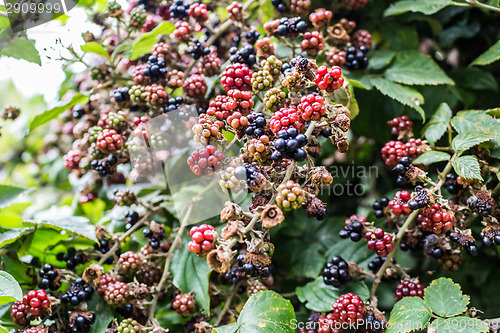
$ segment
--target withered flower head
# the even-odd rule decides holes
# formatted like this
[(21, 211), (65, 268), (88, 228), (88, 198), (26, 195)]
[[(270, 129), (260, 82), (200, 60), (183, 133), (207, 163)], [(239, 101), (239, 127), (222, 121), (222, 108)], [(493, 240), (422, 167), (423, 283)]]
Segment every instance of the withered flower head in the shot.
[(226, 248), (220, 245), (217, 249), (212, 249), (207, 256), (207, 263), (210, 268), (217, 272), (222, 274), (228, 272), (231, 267), (229, 254)]
[(323, 220), (326, 217), (327, 213), (326, 207), (322, 201), (316, 197), (312, 197), (308, 202), (307, 204), (306, 211), (308, 217), (310, 218), (315, 217), (319, 220)]
[(243, 261), (245, 263), (250, 263), (254, 265), (258, 265), (262, 267), (265, 267), (270, 265), (271, 264), (271, 260), (268, 256), (261, 254), (249, 252), (247, 252)]
[(346, 132), (350, 127), (350, 118), (345, 114), (338, 114), (335, 118), (334, 125), (344, 132)]
[(242, 227), (244, 227), (244, 223), (242, 221), (236, 220), (232, 220), (227, 223), (227, 225), (222, 229), (221, 234), (222, 240), (226, 240), (237, 235), (238, 230)]
[(345, 28), (339, 23), (336, 24), (328, 28), (328, 32), (330, 36), (334, 39), (335, 43), (338, 44), (342, 45), (346, 44), (350, 41), (350, 37), (347, 32)]
[(93, 282), (99, 280), (101, 276), (103, 273), (103, 268), (95, 264), (93, 264), (88, 267), (85, 270), (82, 275), (82, 279), (87, 283)]
[(347, 139), (343, 137), (336, 140), (335, 139), (335, 143), (340, 153), (346, 153), (349, 148), (349, 143)]
[(222, 221), (226, 221), (232, 219), (238, 219), (241, 211), (241, 208), (236, 204), (230, 201), (226, 201), (225, 206), (221, 212), (220, 217)]
[(284, 216), (281, 209), (276, 205), (271, 205), (267, 207), (262, 211), (261, 215), (261, 219), (263, 227), (267, 228), (271, 228), (277, 225), (282, 223), (284, 220)]

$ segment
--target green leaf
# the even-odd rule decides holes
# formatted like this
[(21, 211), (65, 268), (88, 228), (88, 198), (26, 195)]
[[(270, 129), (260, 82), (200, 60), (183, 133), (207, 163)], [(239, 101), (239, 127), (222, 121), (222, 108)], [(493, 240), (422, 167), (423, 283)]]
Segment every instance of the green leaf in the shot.
[(296, 292), (297, 296), (302, 303), (305, 303), (305, 307), (310, 310), (320, 312), (326, 312), (331, 311), (332, 305), (341, 295), (350, 292), (359, 295), (365, 302), (369, 296), (369, 291), (367, 287), (363, 282), (355, 281), (349, 283), (343, 288), (339, 289), (324, 283), (322, 277), (319, 277), (302, 287), (297, 287)]
[(392, 61), (396, 55), (396, 52), (392, 50), (379, 50), (372, 53), (374, 54), (370, 56), (369, 68), (376, 70), (379, 70), (384, 68), (388, 66)]
[(86, 53), (92, 53), (104, 56), (105, 57), (109, 57), (109, 55), (108, 53), (100, 43), (94, 42), (88, 42), (81, 46), (81, 50)]
[(476, 318), (464, 317), (455, 317), (446, 319), (439, 318), (432, 322), (431, 327), (434, 328), (436, 333), (461, 333), (459, 332), (468, 333), (485, 333), (489, 332), (489, 327), (487, 323), (480, 320)]
[(419, 41), (417, 31), (411, 26), (407, 24), (405, 25), (397, 23), (398, 22), (389, 21), (383, 23), (380, 27), (380, 31), (383, 37), (387, 42), (392, 50), (400, 50), (417, 49)]
[(452, 0), (402, 0), (404, 1), (399, 1), (393, 4), (388, 8), (384, 11), (384, 16), (399, 15), (408, 12), (419, 12), (427, 15), (431, 15), (435, 13), (452, 4)]
[(9, 213), (4, 213), (6, 214), (0, 214), (0, 227), (5, 228), (21, 228), (22, 226), (21, 221), (22, 223), (22, 219), (23, 218), (18, 215)]
[(425, 122), (425, 113), (420, 104), (423, 103), (423, 97), (419, 92), (412, 88), (406, 87), (382, 78), (372, 78), (371, 82), (375, 87), (378, 90), (383, 94), (392, 98), (405, 105), (417, 110)]
[(27, 191), (26, 189), (13, 186), (5, 185), (0, 185), (0, 208), (4, 208), (8, 206), (20, 195)]
[(4, 271), (0, 271), (0, 305), (6, 304), (15, 301), (19, 301), (23, 298), (23, 293), (20, 286), (13, 276), (8, 273)]
[(29, 228), (24, 228), (22, 229), (14, 229), (9, 231), (5, 231), (1, 233), (0, 234), (0, 248), (5, 246), (14, 242), (25, 234), (31, 231), (33, 229)]
[(432, 117), (426, 129), (424, 134), (427, 139), (429, 143), (433, 144), (439, 140), (447, 130), (449, 122), (452, 116), (452, 112), (450, 108), (447, 103), (442, 103), (438, 108), (435, 113)]
[(113, 313), (109, 305), (104, 302), (100, 297), (93, 297), (87, 302), (89, 310), (93, 311), (97, 314), (95, 323), (91, 325), (90, 333), (101, 333), (105, 331), (109, 324), (114, 318)]
[(494, 118), (489, 115), (484, 111), (474, 110), (470, 110), (466, 111), (462, 111), (458, 112), (456, 116), (452, 118), (451, 122), (454, 129), (459, 133), (481, 133), (486, 135), (490, 135), (496, 138), (500, 137), (500, 125)]
[(182, 293), (186, 293), (194, 291), (194, 299), (208, 315), (210, 312), (210, 297), (208, 292), (209, 284), (209, 279), (211, 270), (205, 259), (200, 258), (195, 254), (187, 250), (187, 246), (184, 245), (181, 250), (176, 251), (172, 260), (171, 271), (173, 275), (173, 284), (180, 289)]
[(484, 66), (492, 63), (499, 60), (500, 58), (500, 40), (499, 40), (490, 48), (485, 52), (475, 59), (471, 64), (471, 66), (476, 65), (480, 66)]
[(458, 135), (453, 139), (452, 144), (453, 149), (458, 152), (462, 152), (470, 148), (479, 144), (493, 139), (491, 135), (487, 135), (483, 133), (471, 133), (465, 132), (467, 133), (462, 133)]
[(88, 96), (78, 93), (68, 102), (60, 106), (55, 107), (40, 114), (34, 117), (34, 118), (31, 122), (30, 127), (30, 131), (31, 131), (53, 119), (57, 118), (60, 114), (78, 104), (84, 104), (88, 102), (89, 98)]
[(291, 323), (295, 318), (294, 308), (290, 302), (274, 291), (262, 291), (252, 296), (251, 296), (245, 304), (242, 311), (239, 316), (236, 323), (213, 329), (213, 332), (222, 333), (234, 332), (243, 333), (274, 333), (278, 332), (283, 333), (294, 333)]
[(326, 253), (326, 257), (330, 259), (334, 256), (341, 255), (343, 259), (353, 262), (360, 266), (367, 266), (370, 261), (375, 257), (375, 254), (364, 245), (360, 242), (353, 242), (348, 239), (342, 239), (335, 242), (334, 245), (329, 248)]
[(9, 331), (2, 326), (0, 324), (0, 333), (9, 333)]
[(135, 60), (141, 56), (150, 52), (153, 46), (157, 43), (158, 39), (157, 37), (161, 35), (166, 35), (172, 33), (175, 29), (174, 24), (168, 21), (164, 21), (149, 33), (142, 34), (140, 38), (133, 44), (130, 59)]
[(429, 55), (423, 54), (417, 51), (410, 50), (408, 51), (403, 51), (398, 53), (392, 66), (385, 72), (385, 78), (395, 82), (410, 85), (432, 85), (445, 84), (454, 85), (454, 83), (434, 61)]
[(0, 56), (6, 56), (11, 57), (17, 59), (22, 59), (36, 64), (41, 65), (41, 61), (39, 53), (35, 47), (34, 41), (23, 38), (15, 38), (4, 47), (0, 52)]
[[(312, 243), (305, 248), (301, 251), (298, 251), (291, 254), (292, 267), (290, 271), (290, 278), (302, 277), (313, 278), (317, 277), (321, 272), (323, 268), (324, 264), (324, 257), (321, 253), (323, 248), (321, 244), (317, 243)], [(301, 240), (298, 239), (293, 242), (299, 247), (303, 246), (302, 245)]]
[(432, 151), (428, 151), (423, 154), (413, 161), (414, 164), (418, 164), (427, 165), (439, 162), (446, 161), (450, 160), (450, 156), (449, 154), (445, 152)]
[(66, 231), (97, 242), (97, 239), (95, 233), (95, 226), (91, 224), (88, 219), (83, 217), (77, 216), (71, 216), (58, 219), (46, 220), (26, 220), (22, 222), (22, 226), (35, 226), (41, 228), (51, 229), (59, 231)]
[(453, 161), (452, 165), (456, 173), (461, 177), (467, 179), (476, 179), (483, 180), (482, 175), (481, 177), (480, 167), (479, 163), (475, 157), (471, 156), (462, 156)]
[(467, 67), (469, 68), (460, 67), (450, 72), (450, 75), (455, 82), (461, 87), (468, 89), (475, 90), (489, 90), (497, 92), (498, 90), (498, 84), (493, 74), (480, 68), (474, 67)]
[(386, 333), (398, 333), (409, 332), (416, 328), (424, 328), (429, 322), (432, 313), (430, 308), (422, 298), (418, 297), (406, 297), (395, 304), (391, 312), (389, 322), (389, 327), (386, 331)]
[(432, 281), (430, 285), (425, 288), (424, 298), (426, 302), (431, 308), (434, 313), (442, 317), (450, 317), (458, 315), (466, 311), (469, 303), (469, 298), (462, 293), (460, 286), (448, 278), (439, 278), (439, 279)]

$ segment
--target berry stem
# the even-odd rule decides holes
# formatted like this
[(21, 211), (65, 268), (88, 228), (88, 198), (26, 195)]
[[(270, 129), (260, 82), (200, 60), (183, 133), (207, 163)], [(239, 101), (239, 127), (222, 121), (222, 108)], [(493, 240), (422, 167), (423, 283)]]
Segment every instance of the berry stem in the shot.
[[(467, 3), (475, 7), (481, 8), (493, 11), (499, 13), (500, 13), (500, 8), (486, 4), (480, 2), (476, 0), (465, 0)], [(463, 6), (463, 4), (454, 2), (453, 5)]]
[(224, 306), (220, 312), (214, 325), (214, 327), (215, 327), (219, 326), (223, 319), (226, 313), (229, 309), (231, 305), (233, 299), (236, 295), (239, 287), (239, 283), (234, 286), (225, 302)]

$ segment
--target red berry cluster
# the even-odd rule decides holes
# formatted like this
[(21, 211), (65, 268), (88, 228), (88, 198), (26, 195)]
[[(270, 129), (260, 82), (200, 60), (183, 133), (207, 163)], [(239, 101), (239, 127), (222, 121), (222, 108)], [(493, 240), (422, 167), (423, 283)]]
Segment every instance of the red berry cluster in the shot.
[(221, 68), (221, 60), (218, 56), (217, 52), (217, 48), (215, 46), (211, 46), (210, 48), (210, 52), (209, 54), (204, 56), (200, 62), (199, 65), (200, 70), (205, 76), (210, 77), (218, 74)]
[(220, 135), (219, 131), (223, 124), (219, 121), (213, 122), (207, 115), (203, 114), (198, 118), (198, 124), (195, 124), (192, 128), (194, 135), (194, 140), (204, 145), (206, 145), (218, 139)]
[(168, 100), (168, 96), (163, 86), (158, 84), (153, 84), (145, 87), (144, 101), (149, 104), (153, 106), (165, 104)]
[(327, 54), (327, 61), (330, 66), (342, 66), (346, 61), (346, 52), (342, 50), (335, 47), (333, 47)]
[(354, 10), (359, 10), (363, 8), (368, 2), (368, 0), (344, 0), (344, 3), (349, 7)]
[(303, 120), (299, 111), (295, 106), (290, 106), (286, 107), (280, 109), (279, 111), (275, 112), (270, 120), (270, 127), (273, 133), (277, 134), (281, 130), (287, 129), (293, 127), (297, 129), (300, 133), (305, 127)]
[[(340, 329), (335, 328), (335, 321), (333, 313), (328, 313), (330, 314), (320, 316), (318, 319), (317, 324), (318, 322), (318, 328), (317, 333), (341, 333)], [(300, 333), (316, 333), (316, 331), (315, 330), (309, 331), (306, 330), (302, 331), (301, 329)]]
[(402, 157), (408, 157), (412, 160), (414, 159), (423, 153), (422, 144), (422, 140), (418, 139), (412, 138), (406, 144), (400, 141), (391, 141), (385, 144), (385, 145), (381, 150), (382, 156), (386, 164), (392, 168), (396, 166)]
[(315, 28), (316, 27), (317, 29), (321, 29), (327, 26), (333, 15), (331, 11), (323, 8), (319, 8), (309, 15), (309, 19)]
[(195, 311), (196, 307), (196, 305), (192, 295), (188, 294), (180, 294), (175, 297), (175, 298), (172, 305), (174, 310), (181, 315), (185, 317), (189, 316), (189, 315)]
[(385, 256), (394, 250), (394, 245), (392, 244), (393, 238), (390, 234), (386, 234), (382, 228), (376, 228), (372, 231), (370, 231), (365, 234), (365, 238), (368, 242), (367, 245), (368, 249), (375, 251), (380, 258)]
[(131, 275), (135, 273), (140, 269), (142, 260), (140, 256), (132, 251), (128, 251), (122, 254), (121, 254), (119, 258), (118, 263), (119, 270), (122, 275), (127, 276)]
[(324, 105), (324, 98), (318, 94), (312, 93), (301, 98), (301, 103), (297, 107), (301, 114), (302, 119), (307, 120), (305, 121), (312, 120), (318, 120), (327, 113), (326, 107)]
[(342, 77), (342, 72), (340, 67), (336, 66), (332, 67), (329, 71), (326, 66), (321, 66), (317, 68), (315, 79), (314, 81), (318, 86), (318, 88), (327, 92), (331, 92), (343, 86), (344, 80)]
[(254, 105), (254, 100), (253, 102), (252, 96), (253, 96), (251, 91), (242, 91), (238, 89), (232, 89), (227, 92), (227, 96), (231, 97), (236, 100), (237, 104), (236, 112), (237, 111), (239, 112), (243, 115), (247, 115), (251, 112)]
[(446, 211), (438, 204), (434, 204), (429, 208), (419, 212), (416, 220), (420, 223), (420, 227), (425, 230), (433, 233), (438, 234), (449, 231), (453, 226), (455, 219), (453, 215)]
[(204, 76), (202, 76), (198, 74), (194, 74), (185, 80), (183, 86), (184, 92), (185, 92), (187, 96), (194, 98), (201, 98), (205, 96), (207, 89), (207, 85), (203, 77)]
[(175, 89), (179, 87), (183, 86), (184, 80), (184, 74), (183, 72), (176, 69), (170, 70), (172, 71), (167, 72), (165, 79), (166, 83), (166, 86)]
[(29, 322), (28, 313), (35, 317), (39, 317), (50, 308), (51, 304), (50, 300), (48, 298), (46, 291), (42, 289), (37, 290), (32, 290), (23, 296), (22, 301), (17, 301), (12, 305), (11, 312), (11, 317), (18, 326), (23, 326)]
[(175, 38), (181, 43), (183, 42), (187, 42), (191, 39), (191, 35), (193, 31), (193, 29), (189, 24), (188, 22), (183, 21), (179, 21), (175, 23), (175, 29), (172, 35)]
[(132, 72), (132, 78), (133, 80), (136, 84), (140, 84), (144, 83), (149, 80), (144, 76), (144, 71), (148, 68), (148, 64), (146, 64), (136, 65)]
[(216, 172), (222, 167), (223, 153), (214, 146), (209, 144), (208, 146), (199, 148), (192, 153), (187, 159), (187, 163), (190, 167), (191, 171), (198, 176), (209, 176)]
[(170, 44), (168, 44), (164, 42), (160, 42), (156, 44), (155, 44), (152, 49), (151, 54), (157, 57), (162, 57), (166, 60), (168, 60), (170, 56), (171, 49), (169, 45)]
[(193, 226), (190, 231), (190, 235), (192, 239), (188, 244), (188, 250), (195, 253), (200, 254), (205, 254), (213, 248), (214, 244), (215, 228), (211, 225), (203, 224), (199, 226)]
[(224, 120), (228, 118), (233, 113), (237, 106), (236, 100), (229, 96), (217, 95), (214, 100), (210, 101), (209, 106), (206, 112), (206, 114), (210, 116), (215, 116), (219, 120)]
[(70, 170), (78, 169), (79, 167), (79, 163), (81, 159), (83, 153), (79, 150), (72, 149), (74, 150), (71, 150), (63, 157), (65, 169), (66, 168)]
[(398, 284), (398, 285), (395, 292), (395, 296), (397, 300), (401, 300), (405, 297), (419, 297), (423, 298), (424, 296), (424, 287), (423, 285), (419, 283), (415, 283), (409, 280), (405, 280)]
[(366, 313), (366, 308), (364, 303), (359, 296), (352, 293), (348, 293), (339, 297), (332, 306), (333, 308), (332, 318), (335, 323), (352, 323), (362, 319)]
[(208, 12), (206, 4), (197, 2), (195, 2), (189, 7), (188, 14), (189, 15), (199, 22), (203, 22), (207, 20), (208, 18)]
[(247, 91), (251, 89), (251, 83), (252, 73), (250, 69), (245, 65), (240, 63), (236, 63), (227, 66), (222, 75), (221, 82), (225, 90), (228, 91), (232, 89), (237, 89)]
[(300, 45), (301, 46), (301, 50), (306, 52), (309, 55), (314, 56), (318, 54), (324, 47), (324, 39), (322, 35), (317, 31), (312, 31), (314, 32), (308, 32), (304, 33), (303, 40)]
[(411, 209), (409, 207), (408, 203), (411, 197), (411, 195), (408, 191), (404, 190), (402, 191), (397, 191), (395, 195), (393, 200), (390, 200), (388, 206), (392, 209), (392, 213), (396, 216), (400, 216), (401, 214), (408, 215), (411, 213)]
[(114, 152), (123, 148), (123, 140), (121, 136), (113, 129), (105, 129), (98, 134), (96, 145), (98, 149), (105, 153), (110, 153)]
[(388, 124), (392, 127), (391, 132), (392, 135), (398, 135), (411, 130), (413, 126), (413, 123), (406, 114), (405, 116), (397, 117), (389, 121)]
[(226, 9), (228, 13), (228, 19), (236, 21), (241, 21), (243, 16), (242, 17), (243, 10), (243, 6), (242, 4), (237, 2), (238, 1), (233, 1), (231, 4), (226, 7)]

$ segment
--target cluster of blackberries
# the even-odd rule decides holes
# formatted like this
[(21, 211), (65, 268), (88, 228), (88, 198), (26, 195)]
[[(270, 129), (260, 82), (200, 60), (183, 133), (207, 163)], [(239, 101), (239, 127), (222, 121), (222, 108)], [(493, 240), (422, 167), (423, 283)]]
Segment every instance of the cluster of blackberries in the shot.
[(116, 103), (121, 103), (126, 101), (130, 99), (129, 90), (129, 88), (127, 87), (121, 87), (113, 91), (113, 97)]
[(319, 135), (324, 136), (322, 137), (328, 138), (332, 136), (333, 134), (332, 128), (328, 127), (324, 129), (319, 132)]
[(498, 246), (500, 245), (500, 231), (499, 233), (497, 229), (493, 229), (490, 227), (488, 227), (479, 233), (479, 236), (482, 242), (485, 247)]
[(235, 285), (239, 282), (244, 279), (246, 275), (242, 267), (238, 266), (239, 265), (235, 265), (231, 267), (230, 271), (226, 273), (223, 277), (224, 284), (225, 283), (231, 283)]
[(397, 180), (396, 179), (397, 184), (401, 186), (407, 183), (408, 181), (407, 174), (409, 173), (407, 172), (411, 170), (411, 160), (407, 157), (402, 157), (396, 165), (394, 169), (398, 175)]
[[(108, 239), (99, 239), (97, 244), (94, 245), (94, 248), (102, 254), (106, 254), (111, 248), (112, 247)], [(110, 256), (105, 262), (105, 264), (112, 264), (114, 260), (113, 256)], [(118, 258), (120, 255), (120, 250), (118, 249), (115, 253)]]
[(304, 33), (307, 29), (307, 23), (300, 18), (300, 17), (289, 18), (283, 17), (285, 18), (281, 18), (278, 26), (276, 31), (279, 36), (283, 36), (284, 37), (289, 35), (293, 35), (299, 33)]
[(167, 72), (166, 64), (165, 59), (164, 57), (159, 57), (152, 55), (148, 57), (147, 66), (148, 67), (143, 70), (143, 74), (144, 76), (149, 78), (151, 82), (156, 82), (160, 79), (165, 77)]
[(464, 188), (458, 181), (458, 176), (454, 173), (450, 173), (446, 175), (446, 180), (444, 184), (444, 187), (450, 194), (455, 195), (459, 193), (460, 191), (464, 189)]
[(347, 262), (339, 256), (334, 256), (331, 261), (328, 262), (322, 273), (324, 284), (331, 285), (338, 288), (350, 281), (351, 281), (351, 276), (349, 273), (349, 267)]
[(450, 234), (450, 240), (454, 242), (459, 243), (466, 251), (470, 256), (477, 256), (478, 252), (478, 248), (473, 237), (465, 234), (460, 234), (454, 232)]
[(80, 105), (78, 104), (73, 107), (73, 116), (75, 119), (79, 119), (83, 117), (84, 114), (85, 116), (85, 111), (83, 107)]
[(165, 230), (162, 228), (158, 228), (157, 232), (150, 229), (151, 228), (147, 228), (143, 230), (143, 233), (146, 238), (148, 238), (149, 244), (154, 250), (156, 250), (160, 248), (161, 242), (165, 237)]
[(339, 232), (340, 238), (345, 239), (350, 238), (353, 242), (357, 242), (361, 240), (363, 235), (364, 226), (363, 222), (367, 222), (365, 217), (359, 217), (354, 215), (345, 221), (344, 229)]
[(38, 281), (38, 285), (40, 289), (51, 290), (55, 290), (59, 288), (61, 284), (58, 282), (59, 272), (55, 269), (53, 265), (47, 264), (45, 264), (39, 272), (39, 277), (42, 278)]
[(193, 44), (188, 47), (188, 53), (190, 53), (193, 58), (193, 59), (197, 60), (206, 55), (210, 54), (210, 49), (204, 45), (198, 40), (195, 40)]
[[(91, 328), (91, 326), (95, 321), (96, 318), (95, 313), (91, 312), (84, 316), (80, 314), (74, 317), (74, 318), (71, 322), (70, 320), (69, 326), (70, 332), (75, 333), (82, 333), (89, 332)], [(68, 311), (68, 316), (72, 315), (72, 311)]]
[(386, 257), (385, 256), (383, 257), (377, 257), (371, 261), (368, 265), (369, 270), (376, 274), (385, 262), (386, 261)]
[(439, 237), (434, 234), (429, 234), (424, 240), (424, 249), (425, 253), (431, 256), (436, 259), (440, 259), (444, 256), (444, 252), (442, 248), (439, 245)]
[(91, 163), (91, 168), (96, 171), (97, 171), (100, 177), (105, 177), (114, 173), (114, 169), (113, 168), (117, 163), (118, 162), (117, 157), (113, 155), (109, 155), (107, 159), (99, 160), (93, 160)]
[(139, 219), (139, 215), (137, 212), (133, 211), (130, 211), (126, 213), (125, 218), (125, 229), (128, 230), (134, 226), (138, 221)]
[(296, 68), (298, 72), (303, 72), (307, 70), (309, 66), (309, 59), (299, 55), (291, 60), (290, 62), (290, 66)]
[(299, 132), (294, 126), (286, 130), (280, 130), (277, 135), (278, 138), (274, 141), (274, 146), (276, 150), (272, 153), (271, 157), (273, 161), (278, 162), (285, 158), (292, 159), (299, 162), (305, 160), (307, 156), (306, 150), (302, 149), (308, 142), (307, 136), (304, 134), (300, 134)]
[(374, 213), (375, 217), (380, 218), (382, 218), (384, 215), (384, 208), (388, 206), (389, 202), (389, 199), (385, 197), (384, 197), (379, 200), (380, 201), (375, 201), (372, 206), (374, 210)]
[(71, 247), (67, 249), (67, 252), (62, 252), (57, 254), (56, 257), (57, 260), (66, 262), (66, 266), (68, 269), (72, 269), (76, 267), (78, 265), (83, 263), (84, 261), (84, 257), (75, 250), (75, 248)]
[(243, 262), (245, 261), (246, 254), (241, 254), (237, 256), (237, 261), (239, 268), (243, 271), (246, 276), (267, 278), (267, 277), (271, 276), (271, 268), (272, 267), (268, 266), (263, 267), (257, 264), (247, 263)]
[(134, 308), (133, 304), (128, 303), (126, 305), (116, 308), (118, 314), (125, 318), (129, 318), (132, 316)]
[(431, 200), (431, 199), (428, 192), (427, 192), (423, 186), (419, 185), (415, 187), (415, 192), (414, 199), (409, 201), (408, 200), (408, 205), (411, 210), (414, 210), (428, 206)]
[(486, 198), (482, 196), (472, 196), (467, 199), (467, 206), (471, 209), (476, 213), (482, 216), (486, 217), (490, 215), (491, 215), (492, 205), (490, 201), (491, 197)]
[(271, 0), (272, 4), (276, 9), (278, 12), (283, 13), (287, 11), (288, 9), (286, 3), (282, 0)]
[(245, 130), (245, 134), (249, 135), (250, 136), (259, 138), (261, 136), (265, 134), (264, 129), (266, 125), (266, 120), (263, 113), (255, 113), (255, 112), (247, 116), (248, 121), (248, 125)]
[(235, 168), (233, 172), (235, 177), (239, 180), (241, 181), (245, 181), (250, 187), (256, 187), (257, 185), (256, 181), (257, 175), (259, 172), (257, 168), (249, 164), (245, 164), (244, 166), (239, 166)]
[(257, 41), (260, 36), (260, 34), (257, 30), (253, 29), (244, 34), (244, 36), (246, 40), (248, 43), (253, 45)]
[(366, 55), (368, 52), (368, 48), (365, 46), (360, 46), (358, 50), (353, 46), (352, 46), (347, 49), (346, 54), (346, 65), (348, 69), (356, 70), (357, 69), (365, 69), (368, 65), (368, 59)]
[(256, 62), (256, 57), (255, 55), (256, 51), (252, 44), (247, 44), (238, 50), (238, 49), (239, 48), (235, 47), (230, 48), (229, 52), (231, 56), (230, 56), (229, 60), (233, 63), (240, 63), (245, 64), (249, 67), (251, 68)]
[(78, 277), (70, 286), (67, 292), (64, 293), (61, 297), (61, 302), (64, 304), (71, 304), (72, 306), (76, 306), (83, 302), (87, 301), (92, 295), (95, 289), (91, 286), (86, 286), (85, 282), (82, 278)]
[(173, 97), (169, 98), (166, 105), (164, 109), (165, 113), (166, 113), (177, 110), (181, 108), (184, 101), (182, 96), (177, 96), (179, 97)]
[(178, 19), (182, 19), (188, 16), (189, 4), (184, 4), (183, 0), (175, 0), (170, 6), (170, 14), (172, 18)]

